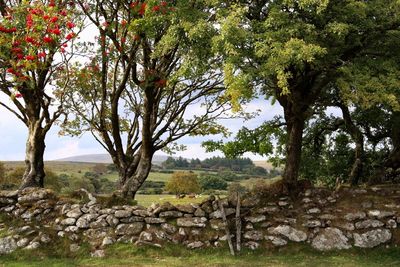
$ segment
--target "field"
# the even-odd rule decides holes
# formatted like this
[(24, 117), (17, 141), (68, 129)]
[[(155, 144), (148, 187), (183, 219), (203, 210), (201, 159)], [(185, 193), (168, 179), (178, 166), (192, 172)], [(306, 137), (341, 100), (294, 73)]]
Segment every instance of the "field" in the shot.
[(5, 255), (0, 258), (0, 266), (14, 267), (59, 266), (153, 266), (167, 267), (190, 266), (218, 266), (223, 267), (234, 266), (253, 267), (270, 266), (286, 267), (293, 266), (354, 267), (400, 266), (400, 248), (365, 250), (359, 250), (353, 249), (346, 251), (324, 253), (312, 251), (308, 246), (302, 246), (292, 245), (280, 250), (276, 249), (272, 250), (262, 249), (255, 251), (243, 250), (239, 256), (234, 257), (229, 255), (227, 248), (195, 250), (189, 250), (181, 246), (169, 245), (163, 248), (137, 247), (131, 244), (118, 244), (107, 248), (105, 258), (90, 258), (88, 249), (84, 247), (77, 254), (67, 256), (65, 250), (59, 247), (43, 248), (34, 251), (20, 250), (10, 255)]
[[(106, 179), (111, 182), (118, 182), (118, 172), (107, 170), (106, 167), (110, 164), (98, 163), (89, 163), (53, 161), (49, 161), (45, 163), (46, 169), (51, 171), (58, 176), (65, 175), (72, 186), (75, 181), (78, 187), (63, 187), (63, 189), (70, 189), (74, 190), (83, 186), (82, 182), (86, 173), (93, 173), (95, 166), (102, 166), (106, 171), (99, 175), (98, 179)], [(157, 194), (151, 191), (147, 192), (142, 191), (137, 194), (136, 197), (138, 204), (147, 207), (154, 203), (162, 203), (167, 201), (173, 204), (183, 204), (192, 202), (193, 203), (201, 202), (208, 195), (204, 194), (196, 198), (190, 198), (186, 197), (178, 200), (175, 195), (161, 194)], [(152, 171), (147, 179), (147, 181), (167, 183), (172, 174)], [(16, 162), (5, 162), (6, 171), (10, 172), (14, 169), (24, 167), (24, 163), (20, 161)], [(256, 178), (251, 178), (249, 179), (245, 179), (239, 180), (240, 184), (246, 187), (251, 188), (260, 180)], [(218, 174), (215, 171), (193, 170), (192, 172), (199, 174), (203, 173)], [(237, 173), (237, 177), (241, 177), (245, 174)], [(115, 190), (115, 184), (108, 189)], [(111, 192), (107, 191), (100, 194), (108, 194)], [(273, 181), (276, 179), (269, 179), (268, 181)], [(226, 194), (226, 190), (220, 193)], [(172, 171), (180, 171), (178, 170), (169, 170)], [(60, 192), (63, 194), (66, 192)]]

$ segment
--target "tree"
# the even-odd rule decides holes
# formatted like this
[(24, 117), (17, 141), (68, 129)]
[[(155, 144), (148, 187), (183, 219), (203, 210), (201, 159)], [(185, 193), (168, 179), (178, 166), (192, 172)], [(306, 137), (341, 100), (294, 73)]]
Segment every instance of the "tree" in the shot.
[(44, 186), (44, 168), (43, 157), (45, 149), (45, 137), (50, 128), (62, 113), (62, 106), (55, 107), (57, 102), (53, 96), (57, 94), (62, 103), (62, 93), (67, 84), (66, 80), (51, 92), (51, 87), (57, 79), (57, 75), (66, 67), (70, 58), (65, 48), (75, 36), (73, 29), (75, 25), (73, 21), (75, 18), (73, 2), (68, 1), (40, 0), (38, 1), (2, 1), (0, 8), (1, 19), (0, 30), (0, 65), (2, 74), (0, 80), (0, 91), (8, 96), (10, 101), (0, 101), (0, 106), (11, 112), (27, 126), (28, 132), (25, 161), (26, 167), (21, 184), (21, 188), (33, 186)]
[[(377, 47), (388, 44), (387, 39), (395, 40), (399, 24), (398, 3), (394, 1), (383, 1), (379, 0), (363, 2), (353, 0), (345, 1), (300, 1), (296, 0), (282, 1), (239, 1), (222, 1), (224, 4), (220, 10), (221, 24), (221, 36), (215, 42), (226, 59), (225, 68), (225, 82), (232, 99), (247, 98), (258, 92), (279, 103), (284, 109), (285, 136), (285, 166), (283, 177), (286, 186), (291, 192), (295, 191), (300, 168), (303, 134), (306, 123), (313, 113), (315, 106), (325, 92), (340, 82), (343, 89), (343, 77), (349, 65), (362, 67), (370, 74), (373, 68), (364, 68), (366, 66), (378, 67), (381, 62), (378, 58), (393, 55), (394, 49), (383, 55), (377, 52)], [(268, 148), (269, 143), (257, 137), (256, 142), (248, 143), (251, 148), (260, 147), (260, 153), (271, 154), (272, 150)], [(361, 88), (347, 82), (353, 93)], [(364, 62), (359, 66), (359, 58), (363, 58)]]
[(195, 173), (187, 172), (175, 172), (172, 176), (171, 178), (166, 185), (165, 190), (172, 193), (177, 195), (182, 194), (199, 193), (201, 188), (198, 179), (197, 175)]
[[(225, 129), (216, 123), (214, 119), (222, 117), (229, 108), (228, 99), (222, 96), (224, 89), (219, 58), (214, 56), (211, 44), (212, 39), (217, 33), (212, 17), (212, 8), (207, 5), (207, 1), (139, 1), (131, 2), (121, 1), (79, 0), (77, 2), (92, 24), (99, 31), (98, 44), (90, 43), (81, 48), (86, 53), (93, 52), (88, 63), (77, 65), (71, 69), (71, 85), (67, 94), (69, 119), (64, 125), (65, 133), (78, 135), (85, 131), (91, 132), (96, 139), (110, 155), (119, 172), (119, 183), (123, 196), (134, 196), (149, 174), (154, 153), (159, 150), (173, 151), (182, 148), (175, 144), (182, 136), (224, 133)], [(195, 114), (189, 116), (188, 112), (191, 107), (198, 107)]]

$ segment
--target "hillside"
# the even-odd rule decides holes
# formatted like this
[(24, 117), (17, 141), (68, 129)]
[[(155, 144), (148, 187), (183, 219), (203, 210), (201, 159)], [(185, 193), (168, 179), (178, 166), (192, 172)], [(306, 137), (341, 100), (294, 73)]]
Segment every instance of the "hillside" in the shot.
[[(106, 154), (89, 154), (85, 155), (82, 155), (69, 157), (55, 160), (53, 161), (64, 162), (74, 162), (93, 163), (104, 163), (108, 164), (113, 162), (112, 161), (110, 155)], [(153, 159), (153, 164), (155, 164), (159, 165), (163, 162), (168, 158), (168, 156), (162, 155), (155, 155)]]

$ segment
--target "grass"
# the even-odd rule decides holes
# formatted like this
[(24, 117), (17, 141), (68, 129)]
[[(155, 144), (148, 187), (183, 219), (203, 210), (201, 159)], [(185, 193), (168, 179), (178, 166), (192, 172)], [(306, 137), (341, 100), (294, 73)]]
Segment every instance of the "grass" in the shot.
[(135, 199), (138, 201), (138, 204), (147, 207), (151, 205), (153, 203), (160, 203), (169, 202), (174, 205), (179, 204), (199, 203), (209, 196), (205, 195), (202, 195), (197, 198), (190, 198), (186, 197), (181, 199), (176, 198), (175, 195), (142, 195), (138, 194)]
[(88, 247), (84, 247), (81, 251), (69, 257), (63, 255), (59, 255), (53, 250), (50, 255), (46, 255), (50, 247), (32, 251), (19, 250), (9, 255), (3, 255), (0, 259), (0, 266), (22, 267), (23, 266), (166, 266), (170, 267), (189, 266), (255, 266), (302, 266), (351, 267), (400, 266), (400, 248), (391, 248), (387, 249), (381, 248), (366, 250), (353, 249), (346, 251), (338, 251), (326, 253), (313, 251), (308, 245), (298, 245), (294, 244), (282, 249), (260, 249), (256, 251), (252, 251), (244, 250), (239, 256), (233, 257), (228, 254), (228, 248), (194, 250), (190, 250), (178, 245), (168, 245), (163, 248), (137, 247), (131, 244), (116, 244), (106, 249), (106, 257), (101, 259), (95, 258), (90, 258)]

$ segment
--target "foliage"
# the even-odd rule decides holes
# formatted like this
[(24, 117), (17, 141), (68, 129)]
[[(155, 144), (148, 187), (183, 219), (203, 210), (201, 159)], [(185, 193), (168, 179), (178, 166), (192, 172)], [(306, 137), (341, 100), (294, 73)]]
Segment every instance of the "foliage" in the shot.
[(200, 176), (200, 184), (202, 189), (205, 190), (211, 190), (209, 189), (216, 190), (226, 190), (228, 185), (226, 181), (216, 175), (205, 174)]
[[(330, 105), (338, 98), (351, 110), (353, 104), (365, 108), (381, 104), (389, 105), (394, 111), (399, 108), (398, 90), (399, 86), (398, 63), (399, 54), (396, 45), (399, 34), (399, 2), (378, 0), (365, 2), (355, 1), (265, 1), (252, 2), (246, 1), (222, 1), (218, 14), (221, 25), (221, 34), (214, 38), (215, 49), (225, 58), (225, 84), (228, 88), (227, 93), (234, 102), (240, 99), (247, 99), (258, 92), (274, 103), (278, 101), (284, 111), (284, 120), (277, 124), (270, 121), (253, 130), (243, 128), (234, 140), (226, 143), (220, 142), (209, 142), (205, 143), (209, 151), (220, 150), (229, 156), (238, 156), (248, 151), (271, 156), (276, 166), (280, 166), (282, 159), (286, 161), (283, 177), (289, 188), (293, 189), (297, 181), (300, 165), (303, 132), (307, 122), (313, 114)], [(352, 132), (352, 139), (359, 135), (357, 128), (351, 127), (346, 121), (346, 132)], [(359, 139), (354, 153), (363, 154)], [(329, 94), (333, 88), (337, 88), (336, 98)], [(306, 160), (310, 159), (305, 150)]]
[(165, 190), (174, 194), (180, 194), (199, 193), (201, 189), (198, 179), (197, 175), (195, 173), (187, 172), (175, 172), (172, 176), (171, 178), (166, 185)]
[[(67, 109), (69, 116), (63, 125), (63, 134), (79, 135), (83, 132), (90, 132), (99, 143), (109, 152), (120, 175), (120, 183), (124, 195), (134, 195), (148, 176), (151, 166), (151, 160), (155, 152), (159, 150), (170, 152), (184, 148), (175, 142), (184, 136), (204, 135), (226, 133), (226, 129), (215, 120), (225, 115), (230, 108), (229, 101), (223, 97), (223, 88), (220, 58), (215, 56), (212, 49), (211, 40), (217, 33), (213, 21), (209, 18), (212, 7), (208, 1), (200, 1), (193, 3), (186, 1), (155, 1), (126, 3), (121, 1), (77, 0), (78, 5), (96, 30), (96, 39), (81, 44), (79, 50), (89, 58), (88, 62), (75, 64), (63, 78), (70, 81), (71, 85), (65, 93), (68, 104)], [(188, 115), (188, 107), (199, 106), (198, 112)]]

